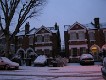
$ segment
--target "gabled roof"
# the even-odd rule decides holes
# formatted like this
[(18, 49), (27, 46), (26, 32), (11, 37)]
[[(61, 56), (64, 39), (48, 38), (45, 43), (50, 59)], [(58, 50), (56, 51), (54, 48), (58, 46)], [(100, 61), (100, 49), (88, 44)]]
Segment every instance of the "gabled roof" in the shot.
[(51, 30), (50, 30), (44, 26), (43, 25), (34, 33), (37, 33), (42, 29), (44, 28), (46, 30), (51, 33), (52, 33)]
[[(95, 28), (94, 24), (90, 23), (86, 24), (81, 24), (77, 22), (72, 25), (65, 25), (64, 27), (64, 31), (66, 31), (71, 28), (76, 24), (78, 23), (78, 24), (83, 26), (87, 28), (85, 29), (89, 29), (87, 30), (92, 29), (98, 29), (96, 28)], [(106, 29), (106, 22), (102, 23), (100, 23), (100, 29)]]
[[(51, 33), (57, 33), (57, 30), (55, 30), (55, 27), (48, 27), (42, 26), (39, 28), (33, 28), (29, 31), (30, 32), (26, 34), (26, 35), (30, 35), (35, 34), (43, 28)], [(20, 31), (20, 32), (16, 34), (16, 36), (20, 36), (25, 35), (25, 34), (25, 30), (24, 30)]]
[(68, 28), (68, 30), (72, 29), (75, 25), (79, 25), (83, 28), (85, 29), (87, 28), (83, 25), (77, 22), (76, 22)]

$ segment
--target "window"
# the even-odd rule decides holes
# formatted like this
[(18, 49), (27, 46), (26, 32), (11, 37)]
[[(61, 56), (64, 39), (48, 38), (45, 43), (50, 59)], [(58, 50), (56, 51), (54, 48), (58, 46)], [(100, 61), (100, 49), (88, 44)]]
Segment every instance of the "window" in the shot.
[(77, 56), (77, 48), (72, 48), (72, 56), (75, 57)]
[(85, 38), (85, 33), (82, 31), (80, 31), (78, 32), (79, 40), (84, 40)]
[(104, 32), (105, 40), (106, 42), (106, 31)]
[(18, 40), (18, 44), (21, 45), (22, 43), (22, 37), (19, 37)]
[(80, 50), (80, 55), (86, 53), (86, 48), (85, 47), (81, 47)]
[(43, 42), (43, 38), (42, 35), (38, 35), (37, 38), (37, 42)]
[(42, 49), (37, 49), (37, 52), (35, 52), (39, 55), (40, 55), (44, 54), (42, 53)]
[(77, 37), (76, 32), (71, 32), (70, 35), (70, 40), (77, 40)]
[(33, 45), (33, 36), (30, 36), (29, 39), (29, 44), (32, 45)]
[(0, 39), (0, 44), (6, 44), (6, 40), (7, 39), (4, 38)]
[(50, 36), (48, 35), (44, 35), (44, 42), (49, 42), (50, 40)]
[(50, 50), (49, 49), (45, 49), (44, 52), (44, 54), (49, 54), (50, 52)]
[(91, 40), (95, 40), (94, 37), (94, 32), (89, 32), (89, 39)]

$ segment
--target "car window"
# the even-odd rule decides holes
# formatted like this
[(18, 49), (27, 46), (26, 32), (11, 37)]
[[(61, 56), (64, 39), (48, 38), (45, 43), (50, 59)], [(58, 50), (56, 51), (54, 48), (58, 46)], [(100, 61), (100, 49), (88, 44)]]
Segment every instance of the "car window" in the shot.
[(11, 62), (11, 60), (7, 59), (9, 58), (3, 57), (2, 56), (2, 60), (6, 62)]

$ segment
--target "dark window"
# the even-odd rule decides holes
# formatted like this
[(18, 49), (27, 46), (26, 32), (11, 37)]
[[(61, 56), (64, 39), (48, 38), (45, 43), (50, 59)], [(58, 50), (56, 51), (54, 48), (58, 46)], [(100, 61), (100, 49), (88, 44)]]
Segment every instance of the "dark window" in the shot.
[(18, 44), (22, 44), (22, 38), (19, 38), (18, 40)]
[(77, 56), (77, 48), (72, 48), (72, 55), (73, 57)]
[(85, 47), (81, 47), (80, 50), (80, 55), (86, 53), (86, 48)]
[(42, 51), (42, 49), (37, 49), (37, 54), (39, 55), (43, 54)]

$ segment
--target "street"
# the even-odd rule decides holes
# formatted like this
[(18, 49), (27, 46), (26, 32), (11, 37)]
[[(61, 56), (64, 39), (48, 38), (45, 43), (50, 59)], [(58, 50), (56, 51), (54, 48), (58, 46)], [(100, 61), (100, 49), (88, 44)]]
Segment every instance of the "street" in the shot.
[(62, 67), (36, 67), (24, 66), (20, 66), (20, 69), (18, 70), (0, 70), (0, 80), (66, 80), (64, 79), (69, 80), (105, 80), (102, 77), (101, 69), (102, 65), (101, 67), (100, 63), (95, 63), (97, 64), (93, 65), (82, 66), (77, 63), (70, 63), (66, 66)]

